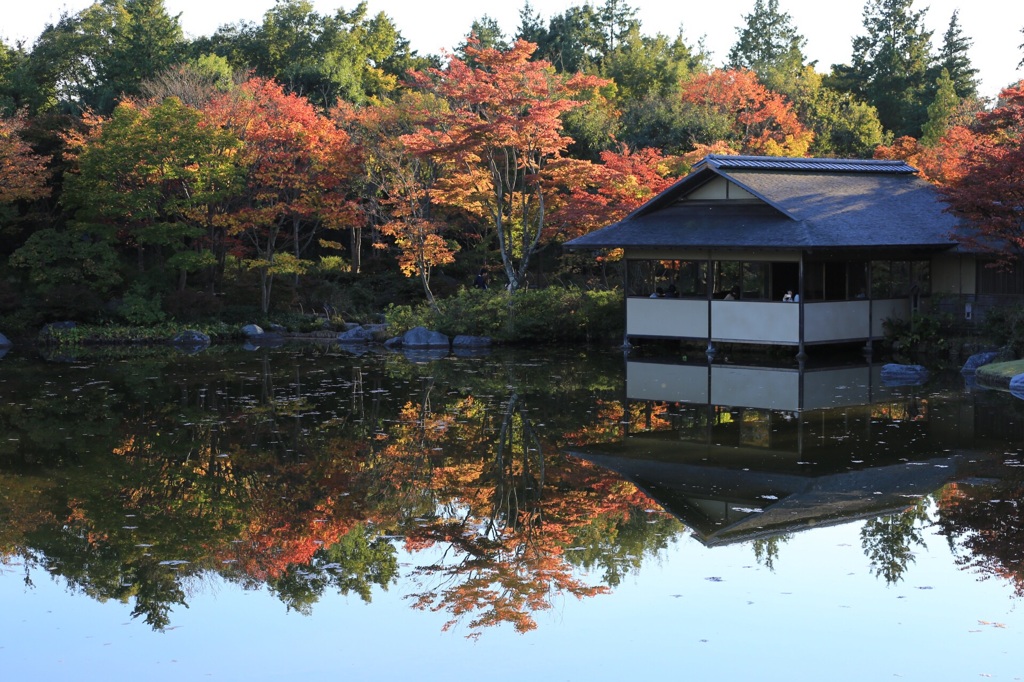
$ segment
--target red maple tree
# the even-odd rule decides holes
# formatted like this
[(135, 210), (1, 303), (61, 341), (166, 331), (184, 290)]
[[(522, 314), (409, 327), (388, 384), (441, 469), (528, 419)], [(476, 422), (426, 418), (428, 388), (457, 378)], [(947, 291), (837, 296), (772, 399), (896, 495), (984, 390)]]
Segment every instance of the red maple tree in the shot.
[(975, 128), (977, 139), (964, 153), (963, 171), (956, 181), (940, 189), (952, 213), (965, 220), (974, 230), (958, 236), (965, 245), (992, 253), (998, 267), (1008, 267), (1017, 261), (1024, 252), (1024, 175), (1021, 171), (1024, 166), (1024, 80), (1002, 91), (999, 106), (991, 111), (979, 114)]

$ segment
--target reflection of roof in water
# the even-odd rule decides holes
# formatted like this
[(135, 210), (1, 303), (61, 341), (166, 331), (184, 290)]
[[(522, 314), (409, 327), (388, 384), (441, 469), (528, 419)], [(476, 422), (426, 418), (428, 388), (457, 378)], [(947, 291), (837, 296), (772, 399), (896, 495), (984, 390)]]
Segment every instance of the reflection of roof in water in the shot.
[(707, 546), (721, 545), (899, 512), (911, 505), (917, 498), (932, 493), (955, 476), (958, 457), (943, 457), (911, 462), (900, 462), (843, 471), (824, 472), (819, 468), (794, 469), (791, 462), (776, 461), (781, 467), (773, 467), (771, 459), (762, 460), (760, 469), (745, 466), (753, 462), (709, 458), (703, 462), (685, 456), (676, 461), (651, 455), (647, 448), (630, 448), (626, 442), (570, 450), (571, 454), (618, 473), (635, 484), (696, 533)]

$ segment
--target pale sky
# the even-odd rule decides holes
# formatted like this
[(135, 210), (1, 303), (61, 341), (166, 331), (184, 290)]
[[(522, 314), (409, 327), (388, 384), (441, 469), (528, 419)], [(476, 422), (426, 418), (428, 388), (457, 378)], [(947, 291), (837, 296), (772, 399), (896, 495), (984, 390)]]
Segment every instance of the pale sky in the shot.
[[(915, 0), (913, 9), (926, 9), (925, 26), (933, 31), (932, 48), (938, 50), (953, 11), (959, 8), (959, 18), (964, 34), (974, 41), (970, 56), (979, 73), (982, 95), (993, 97), (1004, 87), (1024, 77), (1024, 71), (1016, 67), (1024, 55), (1019, 46), (1024, 42), (1024, 3), (1019, 0)], [(483, 4), (478, 0), (367, 0), (371, 15), (382, 11), (391, 17), (400, 32), (420, 54), (448, 51), (461, 43), (474, 20), (486, 14), (495, 19), (508, 35), (517, 29), (522, 0)], [(687, 43), (694, 44), (703, 37), (717, 67), (723, 63), (736, 39), (736, 30), (753, 6), (755, 0), (632, 0), (629, 4), (638, 10), (644, 34), (663, 33), (673, 37), (682, 29)], [(864, 33), (862, 15), (864, 0), (779, 0), (780, 10), (789, 13), (797, 30), (808, 39), (804, 54), (817, 62), (818, 72), (827, 72), (833, 63), (849, 63), (852, 36)], [(260, 23), (263, 13), (274, 5), (274, 0), (164, 0), (169, 13), (178, 14), (185, 33), (193, 37), (212, 34), (220, 25), (245, 20)], [(46, 24), (57, 20), (64, 9), (74, 13), (91, 4), (91, 0), (0, 0), (0, 35), (9, 43), (22, 39), (31, 45)], [(582, 0), (532, 0), (531, 4), (544, 21), (574, 5), (584, 4)], [(358, 0), (311, 0), (318, 13), (332, 13), (338, 9), (352, 10)], [(602, 5), (604, 0), (591, 0), (591, 4)]]

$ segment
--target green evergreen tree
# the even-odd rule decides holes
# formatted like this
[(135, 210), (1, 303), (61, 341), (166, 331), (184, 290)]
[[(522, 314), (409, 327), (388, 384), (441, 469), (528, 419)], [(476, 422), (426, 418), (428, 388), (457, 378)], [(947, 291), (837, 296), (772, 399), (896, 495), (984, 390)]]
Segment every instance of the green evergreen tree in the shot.
[(849, 92), (875, 107), (884, 128), (897, 136), (909, 135), (918, 138), (927, 116), (926, 108), (932, 91), (928, 76), (932, 62), (930, 43), (932, 33), (923, 27), (923, 17), (926, 10), (912, 11), (913, 0), (868, 0), (863, 11), (863, 24), (867, 34), (855, 36), (852, 42), (852, 65), (834, 65), (832, 76), (827, 84), (841, 91)]
[(493, 18), (485, 14), (484, 16), (473, 21), (465, 41), (456, 48), (456, 54), (463, 60), (467, 59), (465, 49), (469, 44), (470, 36), (477, 41), (477, 47), (484, 49), (494, 48), (503, 51), (509, 50), (510, 43), (502, 31), (497, 21)]
[(256, 75), (282, 82), (290, 92), (305, 96), (321, 108), (326, 109), (334, 105), (339, 98), (358, 103), (375, 96), (387, 96), (395, 89), (408, 68), (422, 67), (427, 63), (411, 52), (392, 21), (384, 13), (369, 16), (366, 2), (361, 2), (350, 12), (339, 10), (332, 15), (321, 15), (308, 0), (277, 0), (276, 4), (265, 14), (261, 25), (245, 23), (222, 27), (210, 38), (197, 41), (193, 47), (195, 56), (210, 53), (225, 57), (235, 70), (254, 70)]
[(28, 54), (21, 42), (11, 46), (0, 40), (0, 117), (13, 115), (17, 110), (26, 105), (31, 92), (26, 90), (26, 68), (28, 60)]
[[(520, 23), (515, 36), (532, 43), (539, 45), (545, 42), (547, 34), (546, 29), (540, 16), (528, 0), (527, 0), (519, 11)], [(537, 58), (535, 54), (533, 58)]]
[(636, 18), (637, 10), (629, 5), (625, 0), (606, 0), (600, 11), (600, 21), (605, 39), (604, 52), (605, 56), (611, 53), (623, 42), (624, 38), (632, 32), (639, 32), (640, 23)]
[(936, 84), (936, 93), (935, 98), (928, 108), (928, 119), (922, 129), (921, 143), (926, 146), (933, 146), (937, 144), (950, 126), (950, 121), (955, 114), (961, 101), (956, 91), (954, 83), (946, 69), (942, 69)]
[(64, 14), (56, 24), (47, 25), (34, 46), (29, 59), (28, 71), (37, 91), (31, 106), (34, 110), (89, 108), (108, 114), (121, 97), (137, 94), (141, 82), (170, 67), (183, 56), (185, 45), (177, 16), (168, 16), (162, 0), (102, 0), (73, 15)]
[(617, 87), (617, 101), (624, 103), (650, 94), (667, 95), (678, 90), (680, 81), (687, 79), (692, 73), (702, 71), (705, 64), (705, 55), (686, 44), (681, 33), (674, 40), (660, 33), (652, 37), (640, 34), (639, 27), (635, 26), (622, 37), (618, 47), (604, 58), (600, 75), (613, 80)]
[(953, 83), (953, 88), (959, 100), (977, 98), (977, 79), (978, 69), (973, 67), (968, 53), (974, 41), (964, 35), (958, 19), (958, 9), (952, 13), (949, 25), (943, 37), (943, 43), (938, 53), (932, 71), (934, 75), (933, 82), (937, 82), (944, 70)]
[(558, 71), (565, 73), (583, 72), (589, 70), (593, 71), (603, 57), (605, 42), (601, 14), (590, 5), (583, 5), (569, 8), (562, 13), (554, 16), (549, 20), (548, 29), (532, 58), (550, 61)]
[(752, 12), (744, 17), (746, 24), (743, 28), (737, 28), (738, 39), (729, 52), (728, 68), (746, 68), (754, 71), (765, 86), (777, 92), (789, 95), (788, 90), (793, 88), (793, 81), (802, 77), (806, 60), (803, 51), (807, 40), (793, 27), (790, 14), (779, 11), (778, 0), (756, 0)]

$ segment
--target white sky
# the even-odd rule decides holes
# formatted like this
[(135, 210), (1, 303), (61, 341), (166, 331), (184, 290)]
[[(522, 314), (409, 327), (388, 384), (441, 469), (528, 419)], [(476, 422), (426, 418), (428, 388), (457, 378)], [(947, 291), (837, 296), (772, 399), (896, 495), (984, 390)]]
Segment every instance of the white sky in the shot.
[[(1024, 77), (1024, 72), (1016, 67), (1024, 55), (1019, 47), (1024, 41), (1024, 3), (1017, 0), (915, 0), (914, 9), (926, 9), (925, 26), (933, 32), (933, 49), (938, 49), (953, 11), (960, 8), (959, 20), (965, 35), (973, 40), (971, 60), (980, 71), (981, 94), (994, 97), (1000, 89)], [(462, 41), (473, 20), (488, 14), (510, 35), (518, 26), (522, 0), (491, 3), (469, 0), (367, 0), (371, 14), (383, 11), (391, 17), (402, 35), (421, 53), (435, 53), (451, 49)], [(638, 10), (644, 34), (664, 33), (674, 37), (682, 29), (687, 42), (693, 44), (703, 37), (716, 65), (721, 65), (736, 39), (736, 28), (744, 24), (743, 16), (751, 11), (755, 0), (631, 0), (630, 5)], [(780, 10), (790, 14), (796, 29), (807, 38), (806, 56), (818, 62), (818, 71), (827, 72), (832, 64), (849, 62), (852, 36), (863, 33), (862, 12), (865, 0), (779, 0)], [(164, 0), (170, 14), (179, 14), (184, 31), (191, 36), (210, 35), (222, 24), (245, 20), (260, 22), (263, 14), (274, 5), (274, 0)], [(0, 36), (9, 42), (22, 39), (31, 45), (46, 24), (57, 20), (64, 9), (74, 13), (91, 4), (91, 0), (0, 0)], [(531, 0), (545, 24), (550, 17), (584, 0)], [(319, 13), (331, 13), (340, 8), (351, 11), (359, 0), (311, 0)], [(602, 5), (604, 0), (591, 0), (591, 4)]]

